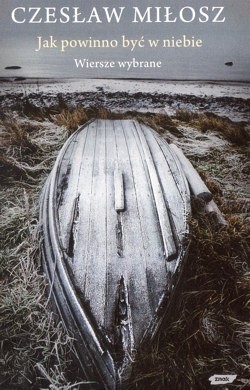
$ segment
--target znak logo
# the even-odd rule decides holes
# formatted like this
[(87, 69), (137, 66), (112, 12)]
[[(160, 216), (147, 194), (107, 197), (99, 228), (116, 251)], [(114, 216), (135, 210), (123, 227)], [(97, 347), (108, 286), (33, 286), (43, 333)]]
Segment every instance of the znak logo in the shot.
[(214, 375), (210, 377), (209, 380), (211, 383), (211, 385), (227, 384), (234, 383), (232, 382), (236, 379), (237, 375)]

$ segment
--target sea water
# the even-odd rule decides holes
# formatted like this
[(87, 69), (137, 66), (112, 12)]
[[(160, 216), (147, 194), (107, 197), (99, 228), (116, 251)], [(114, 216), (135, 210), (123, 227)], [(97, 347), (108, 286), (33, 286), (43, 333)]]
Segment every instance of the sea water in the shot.
[[(76, 50), (62, 53), (47, 49), (43, 49), (38, 53), (27, 46), (17, 48), (6, 57), (2, 57), (0, 61), (1, 68), (0, 73), (0, 77), (38, 77), (67, 78), (71, 77), (78, 78), (125, 78), (183, 80), (213, 80), (250, 81), (250, 65), (248, 55), (234, 56), (230, 57), (215, 53), (209, 53), (202, 50), (197, 57), (196, 48), (183, 49), (169, 48), (161, 49), (145, 53), (140, 52), (126, 53), (122, 50), (113, 50), (100, 49)], [(4, 69), (10, 66), (21, 66), (20, 70)], [(233, 62), (232, 66), (224, 65), (228, 61)], [(126, 62), (130, 62), (131, 66), (126, 66)], [(86, 66), (86, 64), (91, 64), (91, 66)]]
[[(199, 26), (187, 23), (182, 27), (165, 25), (144, 23), (131, 29), (117, 24), (115, 31), (110, 28), (105, 30), (101, 24), (87, 27), (77, 26), (68, 31), (58, 30), (58, 26), (30, 26), (25, 26), (25, 35), (16, 34), (20, 30), (10, 31), (7, 25), (2, 27), (0, 66), (0, 77), (6, 77), (97, 78), (124, 78), (182, 80), (250, 81), (250, 47), (246, 33), (246, 14), (240, 13), (242, 23), (230, 23), (229, 17), (227, 23)], [(101, 62), (113, 64), (113, 66), (76, 66), (80, 61), (86, 64)], [(128, 69), (120, 64), (127, 61), (134, 63)], [(21, 66), (19, 70), (5, 68), (11, 66)], [(161, 66), (148, 66), (154, 62)], [(185, 44), (185, 40), (190, 42), (190, 45)], [(63, 48), (62, 41), (67, 41)], [(13, 26), (17, 29), (23, 26)], [(163, 42), (170, 42), (169, 46)], [(154, 46), (153, 41), (158, 43)], [(182, 42), (179, 46), (178, 41)]]

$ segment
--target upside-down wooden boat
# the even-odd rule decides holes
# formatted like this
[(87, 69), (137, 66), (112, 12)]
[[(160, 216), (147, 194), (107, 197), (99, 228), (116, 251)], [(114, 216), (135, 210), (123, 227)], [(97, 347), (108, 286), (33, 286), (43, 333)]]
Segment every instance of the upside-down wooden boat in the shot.
[(42, 258), (52, 295), (63, 320), (77, 341), (76, 347), (81, 364), (87, 378), (100, 384), (101, 388), (114, 389), (130, 375), (132, 361), (143, 344), (152, 340), (164, 317), (177, 282), (186, 252), (186, 238), (188, 231), (188, 218), (190, 211), (190, 199), (189, 188), (178, 159), (166, 142), (150, 128), (134, 120), (95, 120), (80, 128), (70, 137), (61, 150), (51, 173), (44, 187), (41, 203)]

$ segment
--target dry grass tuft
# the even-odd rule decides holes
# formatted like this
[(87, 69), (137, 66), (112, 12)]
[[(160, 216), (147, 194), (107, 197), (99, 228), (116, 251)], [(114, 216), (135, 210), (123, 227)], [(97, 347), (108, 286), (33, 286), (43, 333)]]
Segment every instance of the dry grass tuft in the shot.
[(151, 127), (155, 129), (157, 132), (162, 133), (167, 129), (171, 132), (175, 133), (179, 133), (176, 127), (170, 117), (166, 114), (157, 114), (151, 113), (145, 114), (141, 114), (137, 112), (129, 111), (124, 113), (114, 112), (108, 109), (103, 106), (98, 106), (86, 108), (80, 107), (74, 108), (67, 108), (62, 110), (59, 114), (55, 115), (55, 121), (58, 125), (63, 126), (67, 129), (69, 136), (74, 131), (81, 125), (83, 125), (87, 122), (92, 119), (135, 119), (142, 122)]
[[(78, 369), (74, 362), (73, 341), (56, 317), (48, 311), (47, 300), (45, 292), (46, 282), (44, 276), (40, 273), (39, 244), (37, 237), (38, 221), (38, 200), (42, 182), (50, 169), (56, 152), (61, 145), (61, 138), (54, 131), (52, 143), (51, 130), (46, 128), (38, 129), (35, 125), (22, 127), (22, 122), (12, 124), (2, 122), (5, 143), (2, 148), (4, 155), (1, 159), (2, 170), (0, 196), (1, 213), (0, 226), (0, 311), (1, 315), (0, 326), (0, 387), (7, 390), (37, 388), (70, 389), (78, 376)], [(8, 126), (15, 131), (7, 131)], [(71, 370), (75, 378), (70, 377)], [(80, 387), (76, 383), (75, 390)]]
[(177, 119), (184, 122), (188, 123), (194, 120), (198, 115), (187, 109), (177, 109), (175, 114), (176, 118)]
[(248, 134), (244, 127), (241, 123), (236, 123), (227, 118), (222, 118), (214, 114), (209, 113), (199, 115), (198, 121), (198, 125), (203, 132), (209, 130), (213, 130), (218, 132), (224, 136), (228, 140), (235, 144), (240, 145), (245, 145), (249, 138)]
[(63, 126), (66, 127), (69, 132), (69, 133), (75, 130), (81, 125), (82, 125), (87, 122), (89, 118), (85, 109), (81, 107), (77, 107), (76, 109), (67, 109), (69, 108), (63, 109), (60, 113), (56, 115), (55, 120), (55, 121), (59, 126)]
[(239, 145), (245, 145), (249, 139), (249, 135), (245, 129), (244, 124), (238, 122), (234, 122), (229, 119), (230, 118), (222, 117), (210, 112), (200, 114), (194, 113), (192, 111), (184, 109), (178, 109), (176, 112), (176, 119), (188, 123), (190, 123), (198, 128), (203, 132), (209, 131), (210, 130), (218, 132), (222, 135), (228, 140), (234, 144)]
[[(0, 169), (0, 178), (2, 182), (13, 180), (27, 179), (34, 182), (42, 172), (46, 171), (46, 168), (53, 156), (53, 149), (65, 140), (65, 132), (61, 127), (59, 136), (57, 133), (57, 129), (50, 131), (50, 126), (53, 130), (53, 124), (44, 124), (33, 121), (22, 120), (23, 118), (18, 117), (12, 120), (6, 119), (1, 121)], [(51, 151), (52, 156), (48, 157)]]
[(80, 125), (83, 125), (90, 120), (94, 118), (97, 119), (118, 119), (121, 115), (113, 113), (109, 110), (102, 106), (85, 108), (79, 106), (75, 108), (65, 107), (59, 114), (55, 115), (54, 119), (55, 123), (60, 126), (64, 126), (68, 131), (68, 135), (72, 134)]
[(151, 113), (147, 114), (138, 114), (136, 115), (136, 119), (151, 127), (159, 133), (162, 134), (167, 130), (172, 133), (178, 137), (180, 136), (180, 133), (171, 118), (166, 114), (162, 114), (158, 113), (154, 114), (155, 113)]
[(38, 151), (38, 147), (32, 138), (30, 134), (38, 129), (33, 127), (29, 124), (25, 123), (21, 123), (14, 119), (8, 120), (9, 119), (0, 121), (0, 125), (3, 129), (2, 132), (2, 139), (5, 146), (9, 145), (13, 145), (23, 149), (26, 152), (34, 153)]

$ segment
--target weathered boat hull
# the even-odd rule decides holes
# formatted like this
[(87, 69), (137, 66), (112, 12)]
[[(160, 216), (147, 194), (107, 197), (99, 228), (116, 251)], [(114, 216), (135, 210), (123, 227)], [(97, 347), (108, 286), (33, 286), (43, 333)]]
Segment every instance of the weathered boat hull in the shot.
[(132, 120), (113, 121), (105, 120), (98, 120), (87, 124), (72, 135), (62, 148), (52, 171), (45, 185), (43, 192), (40, 217), (43, 237), (42, 252), (43, 264), (57, 308), (67, 327), (73, 332), (79, 357), (87, 378), (94, 380), (109, 389), (115, 389), (117, 385), (129, 376), (132, 359), (144, 341), (152, 339), (164, 317), (180, 272), (186, 251), (186, 238), (188, 231), (188, 218), (190, 211), (190, 198), (188, 185), (178, 161), (165, 141), (158, 136), (153, 130), (144, 125)]

